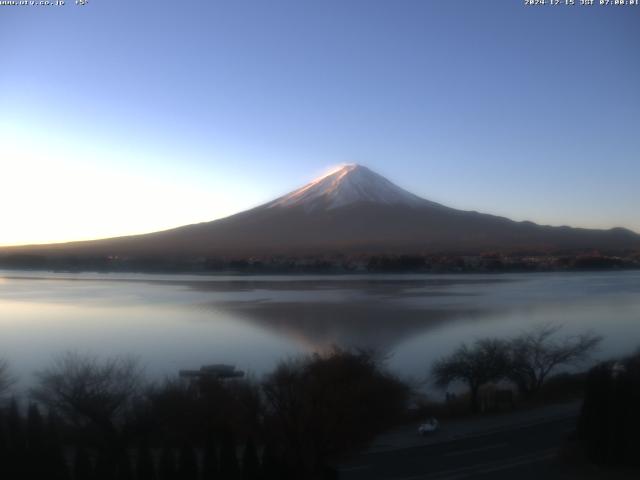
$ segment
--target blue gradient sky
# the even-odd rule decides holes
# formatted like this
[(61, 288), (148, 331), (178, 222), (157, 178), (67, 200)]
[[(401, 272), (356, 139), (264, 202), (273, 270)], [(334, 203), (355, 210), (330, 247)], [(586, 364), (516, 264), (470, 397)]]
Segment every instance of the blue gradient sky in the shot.
[(445, 204), (549, 224), (594, 227), (626, 226), (640, 232), (640, 53), (640, 7), (525, 7), (522, 1), (327, 0), (211, 1), (206, 2), (91, 0), (87, 6), (43, 7), (0, 7), (0, 176), (1, 244), (59, 241), (143, 232), (217, 218), (264, 202), (297, 187), (341, 162), (361, 162), (416, 194)]

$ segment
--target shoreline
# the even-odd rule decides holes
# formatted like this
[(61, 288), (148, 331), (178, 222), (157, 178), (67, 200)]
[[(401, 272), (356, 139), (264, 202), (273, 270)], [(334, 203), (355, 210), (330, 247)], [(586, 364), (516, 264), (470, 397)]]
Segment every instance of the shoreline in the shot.
[(293, 276), (300, 277), (309, 276), (332, 277), (378, 277), (391, 276), (395, 277), (408, 276), (423, 276), (427, 275), (437, 277), (471, 275), (479, 275), (496, 276), (512, 274), (585, 273), (640, 272), (640, 265), (625, 267), (599, 268), (566, 268), (526, 270), (522, 269), (484, 270), (393, 270), (389, 271), (371, 270), (348, 271), (344, 270), (300, 270), (254, 270), (250, 271), (234, 270), (213, 270), (209, 271), (195, 270), (162, 270), (150, 269), (146, 270), (106, 269), (61, 269), (39, 268), (14, 268), (0, 265), (0, 276), (6, 272), (17, 273), (35, 273), (79, 275), (84, 274), (110, 275), (115, 274), (138, 275), (178, 276), (211, 277), (276, 277)]

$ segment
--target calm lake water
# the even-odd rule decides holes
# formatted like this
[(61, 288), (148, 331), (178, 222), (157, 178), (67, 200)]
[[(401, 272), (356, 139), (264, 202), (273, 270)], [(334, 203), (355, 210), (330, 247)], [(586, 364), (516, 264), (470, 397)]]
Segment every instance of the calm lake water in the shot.
[(25, 387), (33, 378), (33, 372), (46, 366), (54, 355), (70, 349), (102, 355), (133, 354), (139, 357), (151, 377), (175, 374), (181, 368), (196, 368), (207, 363), (230, 363), (257, 376), (269, 370), (280, 360), (303, 353), (329, 349), (332, 345), (377, 348), (390, 354), (389, 365), (396, 372), (415, 379), (424, 378), (433, 360), (449, 352), (463, 341), (470, 341), (483, 336), (508, 336), (545, 322), (562, 323), (566, 335), (591, 330), (606, 337), (598, 354), (600, 358), (626, 354), (640, 347), (640, 272), (504, 274), (500, 275), (216, 276), (150, 275), (132, 274), (62, 274), (0, 271), (0, 356), (7, 359)]

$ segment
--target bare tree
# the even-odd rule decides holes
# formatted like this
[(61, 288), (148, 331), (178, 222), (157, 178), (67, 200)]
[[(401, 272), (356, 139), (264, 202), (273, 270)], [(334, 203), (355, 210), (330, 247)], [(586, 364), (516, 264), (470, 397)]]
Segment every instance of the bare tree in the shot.
[(378, 433), (391, 425), (401, 417), (405, 410), (409, 395), (409, 388), (385, 370), (374, 352), (360, 351), (347, 351), (334, 348), (331, 352), (280, 363), (273, 373), (268, 376), (263, 384), (263, 390), (266, 407), (266, 421), (270, 433), (283, 447), (289, 466), (300, 472), (312, 472), (365, 445)]
[(486, 338), (478, 340), (470, 347), (462, 343), (454, 353), (437, 361), (432, 368), (432, 374), (438, 386), (445, 387), (456, 380), (466, 383), (470, 391), (471, 410), (475, 412), (479, 411), (479, 400), (478, 395), (480, 387), (484, 384), (505, 378), (508, 373), (509, 361), (509, 353), (508, 344), (502, 340)]
[(142, 382), (142, 375), (137, 360), (130, 357), (113, 357), (102, 360), (94, 356), (72, 352), (67, 352), (55, 358), (52, 367), (37, 373), (39, 383), (32, 391), (34, 398), (46, 405), (67, 419), (77, 424), (92, 424), (101, 429), (106, 437), (115, 437), (120, 423), (127, 412), (138, 392)]
[(588, 359), (590, 355), (597, 347), (603, 338), (590, 332), (575, 336), (567, 336), (561, 339), (554, 338), (561, 329), (561, 325), (547, 324), (537, 327), (514, 338), (509, 343), (511, 357), (508, 378), (515, 383), (522, 395), (530, 396), (539, 390), (549, 376), (557, 367), (564, 366), (578, 365)]

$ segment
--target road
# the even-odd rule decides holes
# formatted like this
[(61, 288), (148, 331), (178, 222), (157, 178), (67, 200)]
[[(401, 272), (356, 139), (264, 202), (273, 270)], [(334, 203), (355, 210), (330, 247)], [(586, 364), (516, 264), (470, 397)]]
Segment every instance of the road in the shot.
[(530, 479), (545, 480), (568, 478), (552, 460), (575, 427), (576, 418), (569, 418), (544, 422), (534, 425), (504, 430), (499, 432), (435, 444), (362, 454), (340, 468), (340, 479), (345, 480), (455, 480), (468, 478), (497, 480), (501, 479), (518, 480)]

